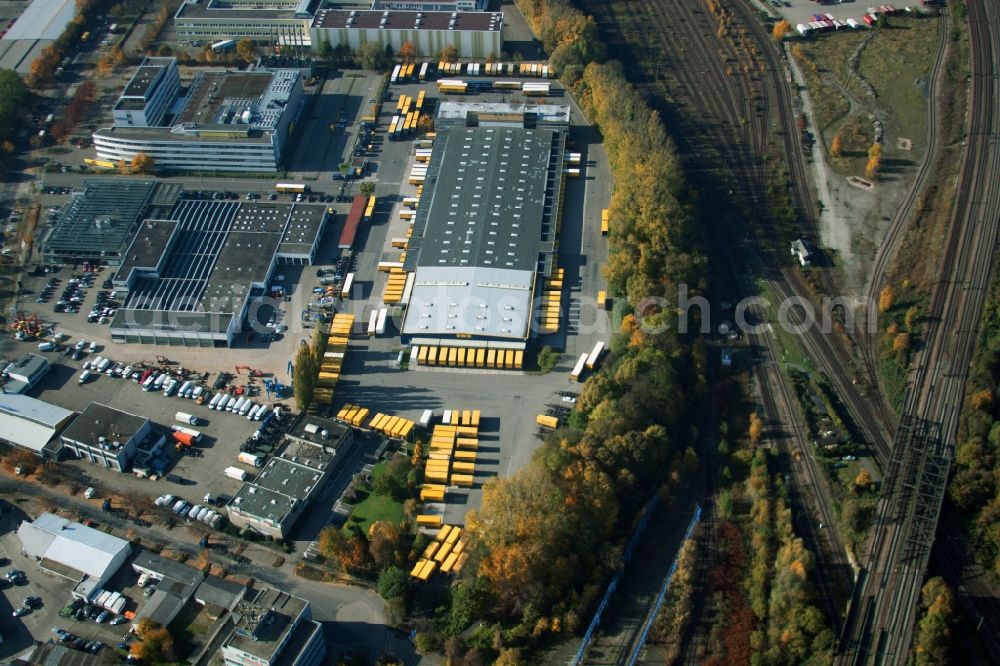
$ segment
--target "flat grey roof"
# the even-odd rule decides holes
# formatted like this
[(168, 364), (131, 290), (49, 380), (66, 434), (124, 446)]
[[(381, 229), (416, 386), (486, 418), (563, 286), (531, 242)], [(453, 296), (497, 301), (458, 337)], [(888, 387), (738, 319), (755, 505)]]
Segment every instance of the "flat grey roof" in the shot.
[(455, 127), (439, 134), (436, 140), (419, 211), (427, 210), (426, 217), (418, 213), (408, 255), (417, 249), (417, 266), (439, 268), (452, 266), (493, 268), (533, 271), (538, 267), (540, 243), (543, 236), (543, 216), (550, 179), (559, 177), (560, 164), (552, 164), (558, 135), (553, 131), (545, 129), (532, 130), (506, 127), (466, 128)]
[[(254, 285), (264, 286), (267, 271), (276, 253), (312, 247), (321, 231), (327, 207), (316, 204), (294, 204), (271, 202), (238, 202), (180, 198), (169, 215), (176, 222), (175, 237), (161, 266), (158, 277), (140, 277), (133, 283), (126, 301), (116, 314), (112, 327), (121, 329), (154, 327), (219, 332), (227, 330), (233, 315), (240, 310)], [(140, 246), (134, 261), (131, 251), (126, 259), (130, 266), (140, 266), (152, 260), (159, 242), (150, 241), (148, 254)], [(119, 275), (125, 277), (128, 273), (120, 270)]]
[(147, 98), (153, 85), (164, 70), (176, 62), (175, 58), (151, 58), (147, 57), (138, 68), (122, 93), (122, 97)]
[(97, 446), (101, 436), (112, 442), (116, 441), (123, 444), (135, 435), (148, 419), (119, 410), (109, 406), (94, 402), (89, 405), (66, 429), (62, 434), (64, 438), (87, 445)]
[[(175, 18), (194, 19), (203, 19), (241, 21), (249, 19), (281, 19), (296, 20), (296, 8), (258, 8), (224, 7), (219, 6), (215, 3), (203, 2), (196, 3), (184, 2), (175, 14)], [(303, 17), (297, 20), (308, 21), (310, 17)]]
[[(327, 418), (310, 415), (303, 415), (288, 434), (293, 437), (323, 446), (336, 447), (350, 432), (350, 428), (339, 422)], [(301, 447), (295, 448), (290, 444), (281, 455), (288, 458), (294, 455), (297, 448), (305, 449)], [(327, 431), (329, 436), (324, 439), (322, 435), (322, 431)]]
[(200, 582), (204, 577), (204, 573), (192, 567), (172, 559), (163, 557), (147, 550), (141, 550), (134, 559), (132, 565), (136, 571), (145, 570), (155, 573), (158, 577), (171, 580), (190, 585), (194, 585)]
[(106, 255), (116, 255), (121, 252), (124, 244), (136, 227), (156, 185), (155, 181), (128, 179), (85, 179), (80, 191), (76, 192), (63, 209), (52, 233), (44, 243), (44, 251), (68, 255), (100, 252)]
[(494, 32), (501, 31), (503, 23), (503, 12), (497, 12), (396, 11), (358, 10), (322, 9), (317, 13), (312, 28), (334, 29), (344, 28), (359, 29), (414, 30), (444, 30)]
[(252, 482), (245, 483), (237, 493), (230, 506), (236, 510), (277, 525), (281, 524), (292, 511), (295, 504), (305, 501), (323, 477), (324, 469), (335, 457), (331, 454), (324, 454), (314, 446), (310, 454), (318, 457), (310, 460), (300, 458), (294, 462), (283, 457), (272, 457)]
[(226, 645), (269, 661), (279, 647), (283, 646), (295, 620), (302, 614), (308, 602), (285, 592), (271, 588), (267, 588), (260, 591), (254, 599), (240, 602), (233, 612), (238, 618), (232, 636), (226, 641)]
[(569, 105), (545, 104), (486, 102), (461, 102), (442, 100), (437, 104), (437, 118), (442, 119), (456, 119), (465, 120), (470, 114), (477, 115), (483, 115), (487, 114), (533, 116), (539, 121), (551, 124), (570, 125), (570, 109)]
[(210, 574), (200, 583), (194, 594), (195, 600), (229, 609), (236, 600), (242, 597), (246, 589), (244, 585)]
[(140, 226), (131, 245), (128, 249), (117, 272), (116, 277), (121, 280), (126, 279), (131, 271), (136, 268), (145, 268), (152, 269), (157, 266), (172, 236), (179, 227), (179, 223), (175, 220), (154, 220), (146, 219)]
[(322, 632), (322, 625), (316, 621), (310, 620), (304, 620), (297, 624), (288, 638), (280, 654), (274, 664), (274, 666), (294, 666), (303, 648), (312, 640), (314, 635), (318, 632)]

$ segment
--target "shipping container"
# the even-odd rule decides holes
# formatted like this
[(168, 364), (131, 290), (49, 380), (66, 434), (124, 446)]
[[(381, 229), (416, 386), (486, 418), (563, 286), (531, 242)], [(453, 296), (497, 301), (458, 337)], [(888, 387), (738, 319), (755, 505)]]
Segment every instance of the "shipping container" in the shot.
[(246, 471), (238, 467), (230, 466), (225, 469), (224, 472), (225, 476), (240, 481), (244, 481), (247, 479), (248, 475)]
[(541, 426), (548, 428), (555, 429), (559, 427), (559, 421), (558, 417), (541, 414), (536, 416), (536, 423)]
[(198, 421), (197, 417), (187, 413), (183, 412), (177, 412), (175, 415), (175, 420), (184, 423), (191, 425), (197, 425)]

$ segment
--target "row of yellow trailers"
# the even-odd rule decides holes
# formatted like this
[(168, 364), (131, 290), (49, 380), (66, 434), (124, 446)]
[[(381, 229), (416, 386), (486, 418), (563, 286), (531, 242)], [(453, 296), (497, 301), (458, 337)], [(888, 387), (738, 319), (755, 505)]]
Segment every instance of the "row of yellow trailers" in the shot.
[(428, 457), (425, 467), (425, 477), (429, 482), (441, 484), (449, 483), (456, 486), (472, 486), (478, 447), (478, 427), (470, 425), (466, 426), (454, 425), (437, 425), (432, 432)]
[(524, 350), (507, 350), (490, 348), (438, 347), (424, 345), (419, 347), (417, 358), (418, 365), (485, 368), (494, 369), (517, 370), (523, 369)]
[(331, 323), (327, 339), (327, 346), (319, 369), (314, 396), (314, 401), (319, 404), (331, 404), (333, 400), (334, 390), (339, 379), (351, 332), (354, 322), (354, 316), (350, 314), (337, 314)]
[(480, 424), (481, 414), (480, 410), (454, 409), (445, 409), (442, 421), (444, 425), (467, 426), (478, 428)]
[(370, 409), (347, 403), (339, 411), (336, 418), (349, 424), (355, 427), (361, 427), (369, 413)]
[(559, 331), (560, 319), (561, 297), (563, 285), (564, 268), (555, 268), (551, 277), (545, 279), (541, 305), (540, 329), (542, 333), (553, 333)]
[(380, 412), (373, 417), (369, 425), (369, 428), (393, 438), (404, 440), (408, 440), (412, 433), (415, 423), (411, 420), (396, 416), (388, 415)]
[(421, 557), (411, 570), (410, 575), (421, 580), (427, 580), (432, 573), (439, 567), (443, 573), (459, 573), (467, 560), (469, 555), (465, 552), (465, 544), (461, 536), (461, 528), (456, 526), (441, 525), (434, 539), (425, 549)]

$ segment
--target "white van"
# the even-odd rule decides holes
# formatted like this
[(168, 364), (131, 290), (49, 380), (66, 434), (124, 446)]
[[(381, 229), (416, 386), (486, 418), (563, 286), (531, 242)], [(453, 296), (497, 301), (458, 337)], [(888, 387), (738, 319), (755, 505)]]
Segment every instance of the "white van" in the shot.
[(158, 375), (152, 374), (143, 382), (142, 387), (143, 391), (149, 391), (153, 390), (154, 385)]
[(209, 409), (215, 410), (217, 406), (220, 401), (223, 397), (223, 394), (219, 393), (219, 394), (214, 395), (211, 399), (208, 404)]
[(181, 386), (178, 392), (178, 397), (184, 398), (187, 397), (186, 393), (193, 384), (189, 381), (185, 381)]
[(78, 383), (82, 385), (88, 381), (91, 375), (90, 370), (84, 370), (79, 377)]
[(242, 416), (246, 416), (249, 411), (257, 406), (251, 400), (247, 400), (240, 408), (239, 413)]
[(225, 411), (232, 411), (232, 409), (238, 401), (237, 397), (233, 396), (229, 396), (229, 397), (224, 407), (220, 403), (220, 410)]
[(237, 413), (243, 406), (247, 401), (247, 399), (241, 396), (229, 409), (230, 412)]
[(157, 377), (152, 386), (152, 390), (158, 390), (162, 389), (164, 384), (168, 380), (168, 375), (165, 373), (160, 373)]
[(53, 351), (57, 346), (52, 342), (43, 342), (38, 344), (38, 350), (41, 352), (46, 352)]

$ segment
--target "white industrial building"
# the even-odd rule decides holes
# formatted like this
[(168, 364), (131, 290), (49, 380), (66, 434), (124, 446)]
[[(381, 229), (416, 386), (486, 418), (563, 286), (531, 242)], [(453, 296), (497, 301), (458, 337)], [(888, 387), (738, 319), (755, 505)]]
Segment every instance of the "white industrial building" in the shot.
[(50, 513), (42, 513), (33, 522), (23, 521), (17, 531), (24, 553), (35, 560), (41, 569), (77, 582), (72, 595), (87, 600), (107, 582), (124, 563), (132, 552), (128, 541)]
[(62, 445), (56, 436), (63, 429), (73, 416), (74, 412), (28, 396), (13, 394), (0, 394), (0, 440), (54, 459)]
[[(124, 95), (115, 106), (124, 108), (114, 116), (114, 126), (98, 130), (92, 135), (98, 159), (129, 162), (140, 153), (149, 155), (158, 169), (259, 172), (276, 171), (281, 165), (291, 129), (303, 107), (303, 87), (301, 75), (297, 70), (233, 73), (221, 71), (199, 73), (177, 101), (181, 90), (171, 85), (172, 76), (168, 73), (159, 76), (164, 93), (175, 90), (166, 103), (173, 111), (167, 114), (157, 114), (152, 99), (135, 97), (134, 104), (126, 104)], [(150, 122), (148, 126), (128, 122), (127, 106), (135, 106), (135, 119)], [(158, 63), (167, 73), (172, 66)]]
[(23, 10), (19, 7), (9, 14), (3, 15), (17, 17), (0, 40), (0, 69), (12, 69), (23, 75), (29, 74), (33, 63), (45, 48), (55, 42), (75, 16), (76, 4), (73, 0), (33, 0)]
[(29, 353), (21, 358), (7, 365), (3, 372), (3, 377), (6, 381), (3, 385), (3, 392), (11, 394), (22, 394), (27, 392), (46, 376), (51, 368), (47, 358), (36, 354)]
[(355, 51), (368, 41), (390, 46), (397, 53), (405, 42), (413, 43), (418, 57), (431, 57), (452, 45), (460, 58), (485, 58), (490, 55), (498, 56), (502, 50), (503, 13), (499, 12), (461, 12), (378, 11), (323, 9), (317, 13), (311, 27), (311, 40), (314, 51), (322, 49), (324, 43), (333, 47), (344, 45)]

